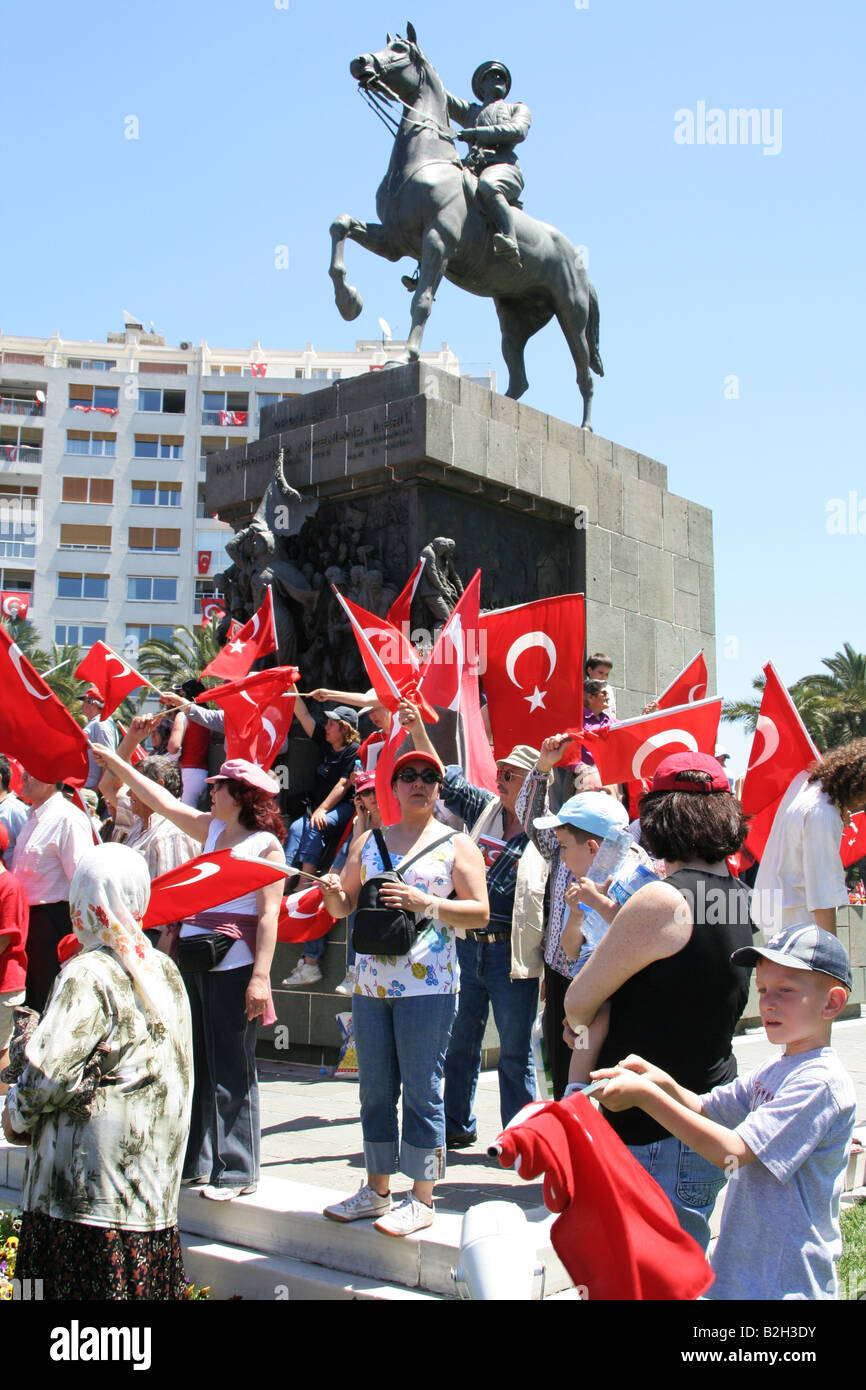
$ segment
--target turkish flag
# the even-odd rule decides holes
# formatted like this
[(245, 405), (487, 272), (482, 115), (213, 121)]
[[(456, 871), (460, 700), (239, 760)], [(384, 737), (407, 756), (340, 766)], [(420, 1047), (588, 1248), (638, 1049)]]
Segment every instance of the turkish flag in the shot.
[(212, 551), (208, 550), (199, 550), (197, 553), (197, 571), (200, 576), (206, 576), (209, 571), (212, 559)]
[(423, 665), (417, 688), (429, 704), (457, 711), (458, 760), (469, 782), (476, 786), (495, 792), (497, 770), (481, 714), (479, 687), (479, 656), (481, 637), (479, 626), (480, 568), (475, 573), (452, 612), (433, 649)]
[(197, 857), (152, 880), (149, 904), (142, 923), (143, 928), (148, 929), (184, 919), (255, 891), (276, 880), (286, 878), (281, 866), (264, 859), (235, 857), (231, 848)]
[(409, 634), (411, 606), (421, 575), (426, 563), (426, 557), (422, 556), (413, 571), (403, 589), (389, 609), (387, 615), (388, 621), (405, 635)]
[(337, 921), (326, 909), (320, 887), (313, 885), (289, 896), (283, 900), (278, 918), (277, 941), (286, 943), (314, 940), (326, 934)]
[(297, 667), (276, 667), (203, 692), (197, 698), (197, 703), (215, 702), (225, 713), (226, 759), (243, 758), (265, 769), (269, 769), (283, 745), (293, 717), (296, 696), (289, 688), (297, 682), (299, 674)]
[(0, 746), (6, 753), (19, 759), (25, 769), (37, 780), (48, 782), (63, 781), (75, 786), (83, 786), (89, 771), (88, 745), (81, 728), (13, 641), (5, 627), (0, 626)]
[(544, 1203), (558, 1217), (551, 1229), (552, 1245), (576, 1286), (585, 1289), (593, 1303), (610, 1300), (694, 1300), (711, 1285), (713, 1274), (697, 1242), (682, 1229), (669, 1199), (586, 1097), (578, 1093), (559, 1103), (536, 1103), (525, 1107), (497, 1139), (502, 1167), (519, 1166), (520, 1178), (531, 1181), (544, 1174)]
[(264, 378), (267, 373), (268, 365), (262, 361), (258, 363), (251, 363), (251, 376)]
[(752, 816), (780, 800), (796, 775), (822, 757), (805, 728), (786, 688), (770, 662), (764, 668), (766, 682), (740, 801), (746, 814)]
[(658, 698), (657, 702), (660, 708), (669, 708), (703, 699), (707, 695), (708, 674), (703, 651), (700, 651)]
[(205, 667), (201, 674), (202, 678), (206, 676), (225, 678), (230, 681), (238, 680), (247, 674), (255, 661), (276, 650), (277, 646), (273, 606), (272, 590), (269, 586), (265, 600), (261, 607), (236, 635), (229, 640), (216, 658)]
[(399, 749), (408, 736), (396, 713), (391, 715), (390, 727), (375, 766), (375, 782), (376, 802), (385, 827), (398, 823), (401, 815), (399, 804), (391, 786), (394, 765)]
[(332, 586), (334, 596), (349, 618), (369, 678), (380, 703), (392, 712), (396, 710), (402, 697), (409, 699), (418, 706), (427, 722), (437, 722), (438, 716), (419, 691), (420, 665), (417, 655), (404, 633), (389, 622), (351, 602)]
[(75, 670), (75, 678), (93, 683), (102, 693), (104, 700), (101, 718), (107, 719), (130, 692), (150, 682), (121, 658), (104, 642), (97, 640)]
[(610, 725), (598, 730), (584, 730), (582, 737), (596, 763), (602, 783), (606, 785), (640, 779), (650, 780), (659, 762), (674, 752), (687, 751), (714, 752), (721, 709), (721, 697), (715, 697)]
[(539, 749), (546, 736), (579, 728), (582, 722), (585, 615), (583, 595), (573, 594), (544, 599), (482, 615), (479, 624), (486, 640), (486, 664), (481, 670), (493, 733), (496, 758), (505, 757), (516, 744), (528, 744)]
[(3, 616), (22, 621), (26, 620), (31, 596), (28, 592), (4, 590), (0, 592), (0, 610)]
[(207, 626), (212, 619), (216, 617), (221, 618), (225, 612), (225, 608), (223, 602), (217, 598), (213, 598), (203, 597), (201, 602), (202, 620), (201, 627)]
[(866, 814), (861, 811), (852, 816), (850, 825), (843, 826), (843, 831), (840, 852), (843, 865), (845, 869), (866, 855)]

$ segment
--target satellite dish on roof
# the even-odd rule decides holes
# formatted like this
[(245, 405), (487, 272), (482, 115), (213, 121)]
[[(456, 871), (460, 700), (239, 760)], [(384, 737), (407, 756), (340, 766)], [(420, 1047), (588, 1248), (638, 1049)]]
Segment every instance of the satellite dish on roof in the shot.
[(383, 317), (378, 317), (378, 323), (384, 339), (390, 340), (392, 337), (392, 331), (387, 321)]

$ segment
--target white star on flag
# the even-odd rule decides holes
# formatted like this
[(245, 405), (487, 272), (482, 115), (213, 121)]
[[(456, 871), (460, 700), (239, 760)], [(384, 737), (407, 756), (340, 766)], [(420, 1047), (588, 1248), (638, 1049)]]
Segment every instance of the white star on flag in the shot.
[(239, 653), (242, 651), (245, 644), (239, 641), (229, 643), (228, 650), (233, 653)]
[(547, 691), (541, 692), (536, 685), (531, 696), (522, 697), (529, 703), (530, 709), (530, 713), (539, 708), (546, 708), (544, 701)]

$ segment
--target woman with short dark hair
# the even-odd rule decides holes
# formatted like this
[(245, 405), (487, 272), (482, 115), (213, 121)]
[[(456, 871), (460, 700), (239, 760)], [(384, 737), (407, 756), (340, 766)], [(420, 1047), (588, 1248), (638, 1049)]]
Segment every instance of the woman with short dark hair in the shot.
[[(610, 1068), (632, 1052), (653, 1061), (698, 1095), (735, 1078), (737, 1069), (730, 1042), (748, 996), (749, 970), (730, 964), (732, 951), (751, 944), (747, 889), (733, 878), (724, 860), (744, 843), (748, 825), (720, 764), (708, 754), (682, 753), (665, 758), (657, 768), (650, 792), (640, 801), (641, 837), (651, 853), (665, 859), (666, 879), (643, 886), (623, 905), (596, 951), (569, 987), (565, 1002), (569, 1030), (588, 1027), (605, 1001), (610, 1000), (610, 1021), (598, 1068)], [(682, 1226), (706, 1249), (709, 1239), (709, 1217), (726, 1175), (641, 1112), (633, 1109), (605, 1115), (616, 1131), (670, 1198)]]

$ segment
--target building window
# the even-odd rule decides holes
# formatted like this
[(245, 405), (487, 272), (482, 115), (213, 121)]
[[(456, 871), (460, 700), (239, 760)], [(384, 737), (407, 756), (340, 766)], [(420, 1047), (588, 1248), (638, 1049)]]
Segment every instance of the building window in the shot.
[(67, 368), (71, 369), (101, 371), (107, 371), (116, 368), (116, 361), (112, 361), (100, 359), (89, 359), (67, 358), (66, 363)]
[(220, 392), (204, 391), (203, 394), (202, 425), (246, 426), (248, 420), (249, 392)]
[(69, 645), (81, 645), (89, 647), (93, 645), (98, 641), (105, 641), (107, 627), (95, 625), (82, 625), (56, 624), (54, 630), (54, 641), (58, 646)]
[(141, 551), (161, 553), (178, 553), (180, 549), (181, 529), (138, 527), (130, 527), (128, 535), (128, 547), (130, 551)]
[(66, 430), (66, 453), (74, 455), (101, 456), (116, 457), (116, 437), (115, 433), (89, 432), (77, 430)]
[(68, 407), (85, 411), (97, 410), (117, 414), (119, 388), (78, 384), (72, 383), (69, 387)]
[(64, 524), (60, 527), (60, 549), (111, 550), (111, 526)]
[(113, 479), (107, 478), (63, 476), (62, 481), (62, 502), (108, 505), (113, 504)]
[(197, 615), (201, 616), (202, 606), (202, 600), (208, 598), (213, 598), (216, 592), (213, 579), (203, 578), (196, 578), (195, 583), (194, 610)]
[(173, 641), (174, 629), (173, 625), (153, 624), (126, 624), (122, 653), (125, 659), (133, 663), (137, 660), (141, 644), (148, 640), (155, 639), (169, 642)]
[(57, 577), (57, 598), (86, 599), (107, 599), (108, 593), (108, 577), (104, 575), (73, 573), (60, 573)]
[(33, 572), (23, 572), (0, 568), (0, 588), (28, 593), (33, 597), (34, 585), (34, 577)]
[(134, 442), (134, 457), (143, 458), (181, 459), (183, 455), (183, 437), (136, 434)]
[(145, 412), (168, 413), (185, 413), (185, 391), (174, 389), (139, 388), (138, 410)]
[(294, 372), (295, 379), (305, 379), (305, 369), (301, 368), (296, 368)]
[(128, 576), (127, 581), (127, 601), (177, 602), (177, 579), (154, 576)]
[(171, 507), (179, 507), (181, 503), (182, 484), (173, 482), (161, 482), (146, 480), (133, 480), (131, 487), (132, 495), (132, 505), (139, 505)]

